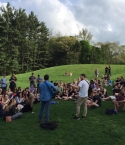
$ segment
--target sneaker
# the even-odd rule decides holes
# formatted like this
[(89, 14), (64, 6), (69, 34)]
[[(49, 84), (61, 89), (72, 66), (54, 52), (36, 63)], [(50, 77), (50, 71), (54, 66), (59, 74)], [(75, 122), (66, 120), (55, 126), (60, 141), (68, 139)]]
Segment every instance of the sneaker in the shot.
[(97, 104), (94, 106), (99, 107), (99, 105)]
[(117, 114), (117, 112), (118, 111), (114, 110), (114, 114)]
[(85, 119), (87, 117), (83, 116), (82, 115), (82, 119)]
[(80, 117), (74, 116), (74, 119), (79, 120), (80, 120)]

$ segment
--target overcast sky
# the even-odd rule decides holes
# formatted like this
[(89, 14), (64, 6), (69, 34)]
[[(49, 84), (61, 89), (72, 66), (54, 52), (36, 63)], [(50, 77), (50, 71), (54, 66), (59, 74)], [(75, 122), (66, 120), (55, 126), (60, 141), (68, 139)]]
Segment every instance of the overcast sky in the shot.
[(27, 15), (30, 11), (34, 11), (40, 21), (44, 21), (49, 29), (53, 31), (53, 33), (57, 32), (61, 32), (62, 35), (73, 35), (78, 34), (79, 30), (83, 28), (87, 28), (89, 32), (91, 32), (93, 36), (93, 41), (95, 42), (99, 42), (116, 41), (121, 43), (119, 44), (125, 44), (125, 0), (0, 0), (0, 5), (4, 5), (9, 1), (11, 5), (17, 8), (21, 7), (22, 9), (26, 9)]

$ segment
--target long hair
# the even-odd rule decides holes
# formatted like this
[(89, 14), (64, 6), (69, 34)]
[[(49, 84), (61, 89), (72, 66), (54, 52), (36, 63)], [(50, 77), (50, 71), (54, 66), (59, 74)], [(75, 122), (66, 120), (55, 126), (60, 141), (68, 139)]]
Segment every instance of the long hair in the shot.
[(5, 107), (5, 111), (8, 112), (14, 105), (15, 107), (16, 101), (13, 97), (13, 99), (11, 99), (7, 107)]
[(30, 105), (32, 108), (34, 100), (34, 95), (30, 93), (26, 100), (26, 104)]

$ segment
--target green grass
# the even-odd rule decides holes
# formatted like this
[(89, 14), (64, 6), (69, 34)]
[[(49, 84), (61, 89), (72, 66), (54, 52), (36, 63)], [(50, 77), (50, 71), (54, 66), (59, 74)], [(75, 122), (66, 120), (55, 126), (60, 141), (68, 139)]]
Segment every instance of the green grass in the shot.
[[(93, 79), (94, 77), (94, 72), (97, 67), (99, 71), (99, 77), (102, 78), (100, 77), (104, 74), (104, 70), (106, 66), (107, 65), (97, 64), (80, 64), (78, 65), (69, 65), (54, 67), (49, 68), (36, 71), (34, 71), (35, 77), (36, 75), (36, 78), (39, 73), (42, 77), (46, 74), (49, 74), (50, 76), (50, 80), (56, 81), (57, 80), (62, 80), (64, 82), (72, 82), (74, 78), (77, 79), (78, 79), (78, 78), (81, 73), (85, 73), (88, 79)], [(111, 79), (113, 80), (120, 76), (125, 76), (125, 65), (111, 65), (111, 70), (112, 74)], [(17, 75), (18, 82), (17, 80), (17, 86), (22, 86), (20, 87), (24, 88), (28, 86), (29, 86), (29, 76), (31, 76), (31, 72), (28, 73), (20, 74)], [(63, 76), (64, 72), (70, 72), (70, 70), (73, 74), (73, 76), (71, 77), (67, 76)], [(7, 76), (8, 81), (10, 77), (11, 76)]]
[[(59, 104), (55, 105), (51, 105), (50, 116), (51, 121), (58, 121), (58, 128), (53, 131), (48, 130), (44, 130), (39, 127), (38, 116), (39, 112), (40, 104), (34, 105), (34, 114), (28, 113), (23, 113), (22, 119), (16, 120), (10, 123), (6, 123), (0, 118), (0, 145), (39, 145), (73, 145), (71, 144), (82, 145), (80, 144), (88, 145), (92, 144), (99, 145), (125, 145), (125, 128), (124, 113), (120, 113), (116, 115), (109, 116), (104, 113), (106, 108), (113, 108), (112, 102), (108, 101), (102, 102), (102, 107), (95, 109), (88, 109), (88, 113), (85, 120), (74, 120), (73, 117), (75, 114), (75, 103), (72, 101), (67, 101), (59, 100)], [(99, 68), (100, 77), (104, 72), (105, 65), (70, 65), (66, 66), (62, 66), (49, 68), (41, 70), (35, 72), (34, 71), (35, 75), (39, 74), (43, 77), (45, 73), (50, 75), (50, 80), (63, 80), (63, 82), (70, 82), (75, 78), (77, 79), (81, 73), (85, 73), (88, 79), (92, 79), (94, 76), (94, 72), (95, 68)], [(17, 85), (24, 88), (30, 85), (28, 79), (31, 73), (21, 74), (17, 75)], [(121, 65), (112, 65), (112, 78), (113, 80), (122, 75), (125, 76), (124, 74), (125, 66)], [(65, 71), (74, 73), (72, 77), (64, 77), (63, 74)], [(108, 93), (111, 94), (111, 87), (108, 87)], [(81, 116), (82, 114), (82, 106), (81, 108)]]

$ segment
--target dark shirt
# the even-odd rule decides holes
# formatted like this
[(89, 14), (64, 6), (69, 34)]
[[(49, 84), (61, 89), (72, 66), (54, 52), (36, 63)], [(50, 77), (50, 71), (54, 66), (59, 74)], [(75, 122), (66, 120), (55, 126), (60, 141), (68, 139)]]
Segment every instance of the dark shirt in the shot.
[(93, 102), (99, 101), (97, 103), (100, 107), (101, 105), (101, 101), (100, 96), (96, 95), (98, 96), (93, 96)]
[(72, 91), (69, 91), (68, 94), (69, 97), (74, 94), (74, 93), (73, 89)]
[(16, 86), (15, 80), (16, 81), (14, 78), (10, 78), (9, 82), (10, 80), (10, 86)]
[(106, 67), (105, 69), (105, 73), (108, 73), (108, 69), (110, 68)]
[(16, 105), (13, 106), (9, 109), (11, 110), (5, 111), (5, 116), (11, 116), (15, 114), (16, 109)]
[(26, 104), (26, 106), (25, 104), (21, 111), (24, 112), (32, 112), (33, 108), (33, 106), (32, 108), (30, 104)]
[(30, 76), (29, 79), (31, 83), (34, 83), (36, 78), (35, 76)]
[(120, 89), (114, 89), (113, 91), (113, 95), (115, 95), (115, 93), (118, 93), (122, 90)]

